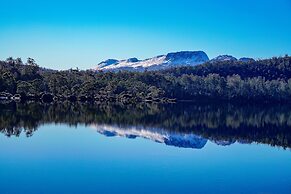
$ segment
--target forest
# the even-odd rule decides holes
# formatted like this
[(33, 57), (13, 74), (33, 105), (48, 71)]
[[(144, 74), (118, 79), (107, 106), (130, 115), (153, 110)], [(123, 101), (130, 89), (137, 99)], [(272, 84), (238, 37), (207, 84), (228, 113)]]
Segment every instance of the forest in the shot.
[(4, 61), (0, 61), (0, 99), (5, 100), (12, 99), (29, 100), (60, 101), (107, 101), (128, 103), (147, 102), (171, 102), (185, 100), (193, 101), (201, 99), (208, 99), (229, 101), (250, 102), (267, 102), (271, 101), (288, 102), (291, 96), (291, 58), (287, 55), (283, 57), (274, 57), (270, 59), (258, 60), (245, 62), (237, 61), (226, 61), (208, 62), (202, 65), (191, 67), (182, 67), (159, 71), (133, 72), (104, 72), (100, 71), (71, 69), (63, 71), (51, 70), (40, 67), (33, 58), (28, 58), (27, 62), (23, 62), (21, 58), (15, 58), (9, 57)]

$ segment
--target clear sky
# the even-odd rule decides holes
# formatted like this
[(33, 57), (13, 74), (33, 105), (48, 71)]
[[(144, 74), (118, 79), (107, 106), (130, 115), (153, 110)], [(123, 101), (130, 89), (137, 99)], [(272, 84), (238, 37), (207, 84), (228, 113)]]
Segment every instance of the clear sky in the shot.
[(204, 50), (211, 59), (221, 54), (230, 54), (236, 57), (246, 57), (263, 58), (291, 54), (291, 0), (245, 0), (241, 1), (231, 0), (146, 0), (142, 1), (134, 0), (72, 1), (51, 0), (47, 1), (35, 0), (0, 0), (0, 59), (5, 59), (10, 56), (26, 58), (31, 57), (36, 59), (40, 66), (57, 69), (66, 69), (77, 66), (82, 69), (90, 68), (102, 61), (109, 58), (123, 59), (133, 57), (142, 59), (174, 51), (189, 50)]

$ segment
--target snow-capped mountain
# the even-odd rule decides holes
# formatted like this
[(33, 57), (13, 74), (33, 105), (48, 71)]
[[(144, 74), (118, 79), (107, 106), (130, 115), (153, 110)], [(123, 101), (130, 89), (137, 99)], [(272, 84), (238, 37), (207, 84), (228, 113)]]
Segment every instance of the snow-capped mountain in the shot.
[(202, 51), (180, 51), (182, 52), (169, 53), (166, 55), (162, 55), (147, 59), (143, 60), (139, 60), (136, 58), (131, 58), (126, 60), (122, 60), (110, 59), (102, 62), (98, 64), (95, 70), (110, 71), (118, 71), (122, 70), (133, 71), (158, 70), (182, 66), (193, 66), (205, 63), (205, 62), (209, 61), (209, 59), (206, 53)]
[(107, 60), (102, 62), (98, 64), (99, 69), (100, 68), (103, 68), (107, 66), (113, 65), (119, 62), (118, 60), (114, 59), (109, 59)]
[(167, 145), (178, 147), (189, 148), (201, 149), (202, 148), (206, 145), (207, 141), (208, 140), (200, 136), (190, 133), (189, 134), (176, 132), (155, 128), (149, 128), (133, 126), (129, 126), (123, 127), (112, 125), (94, 125), (93, 128), (97, 130), (97, 132), (104, 135), (108, 137), (112, 137), (116, 136), (129, 138), (133, 139), (139, 137), (151, 140), (159, 143), (163, 143)]
[(220, 55), (210, 60), (210, 62), (225, 61), (235, 61), (246, 62), (250, 62), (255, 60), (253, 58), (249, 58), (245, 57), (238, 59), (230, 55)]
[(216, 57), (211, 60), (211, 62), (222, 61), (237, 61), (237, 58), (234, 57), (230, 55), (220, 55)]

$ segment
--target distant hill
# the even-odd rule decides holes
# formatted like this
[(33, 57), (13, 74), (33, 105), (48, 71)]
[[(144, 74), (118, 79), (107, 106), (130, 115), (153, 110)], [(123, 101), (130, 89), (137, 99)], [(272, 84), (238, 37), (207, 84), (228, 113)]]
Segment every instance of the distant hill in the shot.
[(212, 62), (221, 62), (232, 61), (236, 62), (234, 61), (247, 62), (251, 62), (256, 61), (252, 58), (245, 57), (238, 59), (230, 55), (220, 55), (216, 57), (209, 61)]
[(97, 65), (96, 70), (111, 71), (121, 71), (119, 70), (133, 71), (158, 70), (165, 69), (182, 66), (194, 66), (205, 63), (205, 62), (209, 61), (209, 59), (206, 53), (202, 51), (180, 51), (182, 52), (178, 52), (170, 53), (143, 60), (139, 60), (136, 58), (132, 58), (125, 60), (108, 59), (108, 60), (102, 62)]
[(122, 71), (133, 71), (137, 72), (150, 71), (164, 70), (173, 68), (182, 67), (191, 67), (195, 66), (209, 62), (213, 63), (216, 62), (238, 61), (243, 62), (251, 62), (255, 59), (245, 57), (238, 59), (230, 55), (220, 55), (210, 60), (207, 55), (204, 51), (181, 51), (177, 52), (169, 53), (165, 55), (161, 55), (143, 60), (140, 60), (136, 58), (131, 58), (123, 60), (111, 59), (106, 60), (102, 62), (92, 69), (99, 71), (109, 71), (113, 72)]

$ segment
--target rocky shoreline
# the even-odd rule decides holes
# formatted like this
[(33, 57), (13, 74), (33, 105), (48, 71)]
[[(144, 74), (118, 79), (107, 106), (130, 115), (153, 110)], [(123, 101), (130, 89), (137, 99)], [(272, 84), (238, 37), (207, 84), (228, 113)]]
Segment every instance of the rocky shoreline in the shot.
[(1, 92), (0, 95), (0, 101), (14, 101), (18, 102), (23, 101), (37, 101), (46, 103), (55, 102), (61, 102), (65, 101), (76, 102), (93, 102), (97, 101), (98, 102), (121, 102), (126, 104), (143, 102), (154, 103), (175, 103), (177, 99), (170, 99), (165, 97), (161, 98), (156, 98), (150, 97), (142, 98), (134, 96), (131, 94), (126, 93), (122, 93), (118, 95), (109, 95), (111, 96), (98, 94), (94, 96), (88, 96), (82, 95), (78, 96), (74, 95), (65, 96), (61, 95), (56, 95), (49, 93), (41, 93), (36, 95), (34, 94), (23, 94), (25, 93), (17, 94), (13, 94), (5, 92)]

